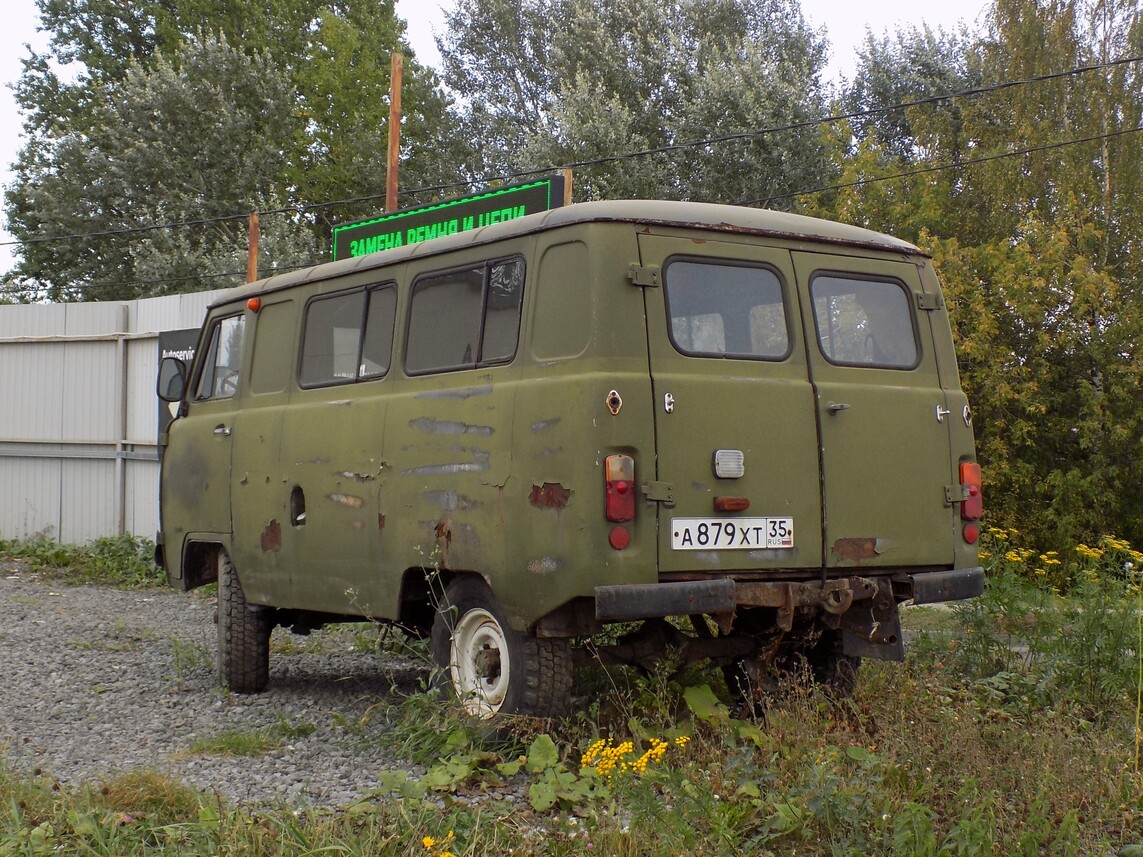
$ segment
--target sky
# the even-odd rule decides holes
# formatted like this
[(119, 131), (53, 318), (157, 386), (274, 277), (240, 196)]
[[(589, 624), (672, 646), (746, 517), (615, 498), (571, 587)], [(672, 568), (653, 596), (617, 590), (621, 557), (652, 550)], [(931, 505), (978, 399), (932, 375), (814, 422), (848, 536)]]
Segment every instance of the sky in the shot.
[[(979, 19), (987, 4), (982, 0), (946, 0), (942, 3), (920, 3), (915, 0), (879, 0), (873, 3), (859, 3), (852, 0), (802, 0), (802, 11), (812, 26), (827, 28), (832, 54), (826, 77), (851, 74), (856, 48), (863, 42), (867, 30), (878, 36), (895, 31), (899, 25), (928, 25), (932, 28), (954, 29), (961, 21), (971, 24), (982, 23)], [(0, 29), (0, 83), (6, 84), (0, 93), (0, 182), (5, 187), (12, 177), (9, 169), (22, 143), (20, 118), (10, 86), (20, 77), (21, 59), (28, 55), (26, 43), (41, 50), (46, 46), (46, 34), (37, 32), (38, 14), (33, 0), (5, 0), (5, 24)], [(407, 22), (409, 40), (418, 60), (429, 65), (436, 65), (439, 60), (433, 35), (443, 28), (444, 10), (452, 5), (446, 0), (397, 0), (397, 14)], [(10, 236), (0, 228), (0, 271), (9, 270), (11, 263)]]

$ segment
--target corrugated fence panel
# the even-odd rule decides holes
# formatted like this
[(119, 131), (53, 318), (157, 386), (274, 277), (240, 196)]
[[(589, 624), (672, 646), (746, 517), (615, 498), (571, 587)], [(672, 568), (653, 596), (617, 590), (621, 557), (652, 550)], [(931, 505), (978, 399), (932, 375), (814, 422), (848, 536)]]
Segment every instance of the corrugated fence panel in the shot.
[(159, 464), (157, 460), (152, 461), (130, 460), (127, 464), (126, 499), (126, 530), (135, 534), (153, 538), (159, 527), (158, 511), (159, 495)]
[(61, 390), (65, 361), (65, 345), (61, 343), (0, 343), (0, 440), (59, 440), (62, 434), (63, 402)]
[(0, 537), (25, 538), (42, 533), (71, 543), (125, 531), (152, 538), (158, 526), (157, 400), (154, 389), (158, 363), (158, 332), (200, 328), (207, 306), (226, 290), (126, 302), (0, 306)]
[(60, 528), (60, 490), (62, 463), (58, 458), (20, 457), (0, 456), (0, 513), (0, 536), (7, 538), (27, 539), (39, 534), (58, 539)]
[(157, 426), (159, 402), (155, 392), (158, 363), (158, 336), (134, 339), (127, 343), (127, 439), (135, 443), (155, 444), (157, 440)]
[(208, 306), (218, 297), (224, 294), (229, 290), (213, 290), (211, 291), (140, 300), (133, 304), (131, 321), (132, 331), (143, 332), (200, 328)]
[(103, 536), (116, 534), (118, 512), (115, 501), (116, 461), (110, 460), (69, 458), (62, 461), (60, 519), (60, 541), (66, 543), (82, 543)]
[(1, 307), (0, 318), (0, 338), (47, 336), (63, 333), (66, 321), (66, 304), (9, 305)]
[(125, 347), (115, 340), (105, 341), (75, 341), (66, 343), (64, 373), (55, 394), (61, 398), (63, 406), (63, 440), (78, 441), (99, 441), (115, 445), (120, 431), (123, 385), (119, 370), (119, 349)]

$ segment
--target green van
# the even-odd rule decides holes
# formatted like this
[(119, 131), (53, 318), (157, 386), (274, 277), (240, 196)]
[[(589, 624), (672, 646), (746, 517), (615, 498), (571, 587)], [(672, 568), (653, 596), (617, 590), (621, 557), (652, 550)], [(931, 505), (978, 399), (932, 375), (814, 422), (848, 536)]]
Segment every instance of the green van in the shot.
[[(623, 201), (586, 203), (274, 277), (233, 291), (208, 309), (193, 367), (169, 357), (160, 365), (159, 396), (179, 406), (162, 444), (161, 525), (156, 552), (172, 584), (187, 589), (219, 581), (219, 679), (236, 692), (260, 692), (269, 682), (269, 636), (276, 625), (302, 634), (331, 622), (377, 620), (426, 637), (454, 693), (474, 715), (555, 715), (569, 709), (573, 666), (591, 661), (651, 666), (668, 651), (721, 665), (738, 691), (799, 660), (820, 680), (850, 689), (860, 658), (903, 659), (898, 605), (970, 598), (983, 591), (977, 544), (982, 505), (969, 406), (960, 388), (948, 316), (929, 257), (906, 242), (860, 228), (764, 210), (683, 202)], [(629, 623), (627, 632), (609, 644), (584, 645), (610, 623)]]

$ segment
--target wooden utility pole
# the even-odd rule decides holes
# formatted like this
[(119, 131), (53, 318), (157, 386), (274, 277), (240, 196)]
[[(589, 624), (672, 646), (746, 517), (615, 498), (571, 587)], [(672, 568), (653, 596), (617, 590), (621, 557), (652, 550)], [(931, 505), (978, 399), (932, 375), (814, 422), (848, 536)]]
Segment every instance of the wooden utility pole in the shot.
[(258, 213), (254, 212), (250, 216), (248, 222), (248, 245), (247, 282), (255, 282), (258, 278), (258, 259), (260, 236), (260, 222)]
[(564, 178), (564, 186), (563, 205), (567, 206), (572, 204), (573, 186), (573, 172), (571, 168), (565, 168), (561, 171)]
[(385, 210), (390, 212), (397, 209), (398, 170), (400, 135), (402, 75), (403, 65), (403, 54), (394, 51), (391, 56), (391, 76), (386, 193)]

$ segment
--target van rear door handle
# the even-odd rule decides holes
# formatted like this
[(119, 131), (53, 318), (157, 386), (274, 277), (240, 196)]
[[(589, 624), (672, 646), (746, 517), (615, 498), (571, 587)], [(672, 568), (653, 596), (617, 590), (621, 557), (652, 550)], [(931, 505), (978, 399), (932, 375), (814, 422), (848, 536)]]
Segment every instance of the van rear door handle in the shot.
[(851, 407), (848, 403), (830, 402), (827, 407), (830, 414), (836, 414)]
[(225, 437), (229, 437), (232, 431), (230, 427), (224, 424), (220, 424), (214, 428), (213, 432), (216, 436)]

